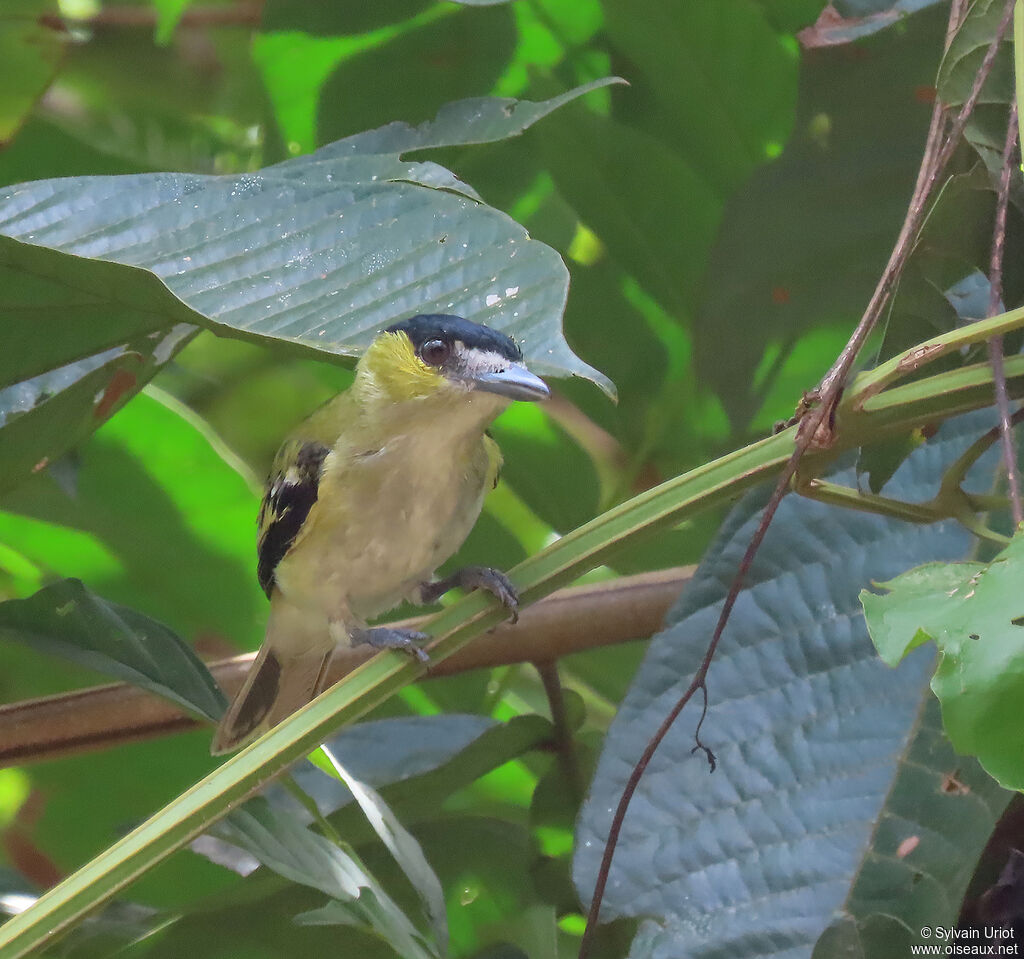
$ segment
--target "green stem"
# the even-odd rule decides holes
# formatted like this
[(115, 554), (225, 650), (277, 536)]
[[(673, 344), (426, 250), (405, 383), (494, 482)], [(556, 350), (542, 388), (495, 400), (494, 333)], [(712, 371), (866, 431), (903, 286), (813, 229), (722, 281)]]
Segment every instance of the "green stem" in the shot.
[[(0, 927), (0, 959), (12, 959), (37, 951), (197, 835), (344, 725), (354, 721), (421, 674), (423, 666), (400, 653), (383, 653), (373, 658), (259, 740), (232, 757), (129, 834), (40, 897), (35, 904)], [(698, 511), (725, 502), (777, 472), (791, 454), (793, 435), (791, 430), (731, 454), (648, 491), (586, 524), (510, 571), (524, 601), (536, 600), (600, 563), (613, 548), (636, 535), (679, 522)], [(425, 629), (434, 636), (445, 636), (430, 650), (433, 661), (442, 660), (503, 618), (504, 613), (482, 594), (473, 594), (439, 613)]]
[(851, 402), (855, 408), (860, 408), (871, 398), (899, 379), (924, 365), (969, 345), (985, 342), (992, 337), (1015, 331), (1024, 327), (1024, 306), (997, 316), (975, 322), (935, 337), (886, 361), (874, 369), (858, 376), (854, 382), (851, 391)]
[[(386, 652), (373, 658), (255, 743), (235, 755), (140, 826), (42, 896), (35, 904), (0, 927), (0, 959), (24, 956), (52, 943), (59, 935), (204, 830), (347, 723), (351, 723), (417, 677), (424, 668), (405, 655)], [(599, 516), (517, 566), (510, 574), (525, 603), (535, 601), (604, 561), (617, 548), (635, 538), (678, 523), (699, 512), (727, 502), (780, 472), (793, 451), (794, 427), (664, 483)], [(992, 373), (986, 363), (896, 387), (863, 402), (863, 376), (840, 411), (839, 441), (834, 449), (809, 453), (801, 464), (808, 476), (818, 475), (837, 453), (992, 403)], [(430, 635), (443, 636), (430, 651), (435, 662), (443, 659), (501, 620), (504, 613), (485, 595), (473, 594), (440, 612), (426, 627)], [(1024, 324), (1024, 309), (937, 339), (952, 343), (974, 342)], [(1005, 365), (1008, 387), (1015, 396), (1024, 392), (1024, 357), (1010, 357)]]
[(943, 511), (934, 503), (915, 504), (855, 489), (819, 479), (814, 479), (809, 482), (801, 485), (798, 491), (802, 495), (820, 502), (877, 514), (913, 523), (926, 524), (948, 518), (949, 514)]

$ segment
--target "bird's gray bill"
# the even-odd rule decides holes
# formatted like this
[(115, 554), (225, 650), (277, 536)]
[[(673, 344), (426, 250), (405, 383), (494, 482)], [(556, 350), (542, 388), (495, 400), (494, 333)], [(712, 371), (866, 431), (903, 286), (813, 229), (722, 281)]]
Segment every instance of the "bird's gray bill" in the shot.
[(476, 388), (515, 400), (526, 401), (537, 401), (547, 399), (550, 395), (550, 391), (544, 381), (523, 366), (516, 364), (503, 371), (482, 373), (473, 379)]

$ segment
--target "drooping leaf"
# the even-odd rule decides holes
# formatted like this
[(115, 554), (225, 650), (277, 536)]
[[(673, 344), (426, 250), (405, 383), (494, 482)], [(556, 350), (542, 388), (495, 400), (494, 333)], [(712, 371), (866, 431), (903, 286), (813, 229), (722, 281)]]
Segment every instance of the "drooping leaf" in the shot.
[(0, 236), (0, 297), (5, 318), (5, 346), (0, 366), (0, 430), (5, 454), (0, 465), (0, 492), (6, 491), (55, 460), (110, 417), (189, 341), (198, 328), (192, 325), (199, 317), (173, 296), (157, 278), (147, 272), (74, 257)]
[[(216, 828), (219, 835), (254, 855), (263, 863), (284, 877), (320, 890), (332, 897), (326, 918), (331, 922), (361, 926), (386, 939), (403, 959), (428, 959), (439, 955), (420, 934), (351, 850), (345, 849), (311, 830), (257, 798), (232, 813)], [(319, 911), (311, 918), (299, 917), (297, 921), (324, 921), (324, 913)]]
[(808, 48), (845, 44), (901, 23), (911, 14), (935, 4), (937, 0), (865, 0), (839, 0), (825, 5), (816, 22), (799, 33), (801, 44)]
[[(473, 814), (468, 820), (435, 819), (445, 799), (499, 767), (552, 738), (552, 724), (538, 716), (525, 715), (500, 724), (484, 716), (439, 714), (434, 716), (377, 720), (354, 725), (331, 739), (328, 746), (361, 779), (378, 787), (390, 807), (403, 822), (415, 824), (416, 835), (425, 845), (426, 858), (444, 879), (452, 928), (453, 953), (463, 954), (480, 931), (480, 916), (519, 915), (521, 898), (527, 897), (528, 835), (517, 826), (486, 821)], [(304, 762), (294, 773), (297, 782), (346, 841), (358, 846), (363, 860), (372, 859), (379, 842), (347, 788), (338, 779), (325, 777), (319, 770)], [(244, 936), (244, 942), (262, 941), (287, 923), (287, 909), (279, 904), (287, 894), (283, 883), (260, 874), (244, 879), (240, 901), (253, 910), (252, 922), (228, 921), (238, 949), (245, 930), (260, 922), (259, 931)], [(181, 921), (157, 956), (179, 955), (184, 942), (225, 935), (220, 922), (209, 925), (207, 905), (200, 912)], [(266, 798), (292, 820), (308, 824), (309, 815), (283, 787), (271, 786)], [(219, 862), (234, 847), (206, 835), (192, 850)], [(400, 890), (385, 878), (397, 870), (393, 863), (383, 862), (373, 870), (398, 897)], [(332, 905), (326, 913), (308, 916), (304, 921), (335, 921), (344, 916), (343, 907)], [(305, 943), (309, 934), (306, 926), (291, 933)], [(225, 906), (224, 915), (231, 916), (233, 900)], [(245, 868), (248, 873), (258, 860), (251, 860)], [(269, 919), (278, 929), (263, 928)], [(517, 853), (510, 860), (509, 846)]]
[(567, 273), (555, 251), (530, 239), (510, 218), (475, 201), (473, 191), (436, 163), (402, 161), (402, 154), (431, 147), (485, 142), (517, 134), (565, 102), (610, 81), (601, 81), (544, 102), (483, 99), (448, 104), (435, 120), (414, 128), (397, 123), (329, 145), (316, 153), (235, 178), (169, 174), (69, 179), (25, 184), (0, 192), (0, 232), (26, 243), (77, 256), (142, 267), (158, 275), (170, 291), (219, 332), (284, 342), (329, 355), (356, 355), (386, 323), (420, 312), (455, 312), (515, 335), (534, 369), (552, 375), (580, 374), (611, 390), (607, 381), (572, 354), (561, 334), (560, 319), (567, 292)]
[(371, 826), (419, 895), (441, 953), (447, 950), (448, 938), (444, 894), (437, 876), (424, 856), (421, 846), (402, 824), (376, 791), (353, 776), (337, 759), (327, 746), (323, 746), (310, 757), (317, 767), (342, 781), (359, 805)]
[(23, 381), (181, 323), (194, 322), (198, 317), (173, 297), (153, 275), (143, 270), (120, 268), (110, 263), (95, 263), (0, 236), (0, 284), (4, 291), (5, 349), (0, 360), (0, 388)]
[(215, 721), (223, 711), (226, 701), (209, 672), (192, 650), (175, 634), (161, 624), (131, 609), (108, 602), (88, 591), (79, 580), (65, 580), (46, 587), (27, 600), (10, 600), (0, 605), (0, 632), (5, 640), (24, 643), (45, 652), (60, 656), (114, 678), (134, 683), (172, 700), (190, 710)]
[[(537, 715), (518, 716), (502, 724), (482, 716), (441, 714), (432, 716), (391, 718), (360, 723), (329, 739), (327, 748), (344, 759), (358, 778), (380, 789), (387, 803), (404, 822), (418, 822), (433, 815), (449, 796), (497, 768), (550, 740), (553, 734), (551, 724)], [(373, 837), (350, 792), (337, 779), (324, 777), (319, 771), (304, 763), (293, 775), (302, 789), (316, 804), (321, 815), (329, 816), (341, 834), (358, 843)], [(286, 809), (305, 823), (311, 821), (306, 810), (298, 805), (286, 791), (273, 786), (268, 794), (274, 804)]]
[(927, 564), (877, 586), (884, 594), (865, 591), (860, 596), (871, 635), (880, 655), (893, 666), (918, 645), (933, 641), (941, 655), (931, 685), (942, 706), (943, 723), (955, 748), (961, 754), (977, 756), (983, 767), (1007, 789), (1024, 789), (1023, 738), (1018, 734), (1021, 697), (1024, 693), (1024, 651), (1021, 646), (1024, 606), (1020, 585), (1024, 570), (1024, 538), (1019, 536), (990, 563)]
[[(495, 941), (519, 941), (533, 959), (547, 959), (555, 954), (550, 947), (538, 943), (527, 922), (527, 911), (539, 905), (529, 880), (533, 850), (529, 830), (521, 824), (473, 812), (453, 813), (418, 824), (415, 831), (429, 861), (434, 865), (447, 892), (452, 939), (449, 956), (475, 956)], [(238, 894), (225, 896), (223, 902), (203, 902), (169, 929), (150, 954), (156, 959), (176, 959), (195, 950), (218, 959), (252, 954), (281, 956), (328, 955), (338, 951), (378, 959), (393, 959), (393, 951), (368, 939), (354, 929), (308, 924), (318, 919), (333, 922), (346, 917), (335, 902), (325, 912), (314, 908), (321, 904), (310, 891), (264, 873), (243, 880)], [(417, 907), (411, 891), (406, 895), (398, 868), (371, 835), (358, 847), (360, 858), (407, 912)], [(549, 909), (549, 938), (554, 932), (554, 912)], [(304, 914), (301, 926), (288, 920), (295, 913)], [(532, 935), (534, 942), (522, 942)]]
[[(646, 916), (632, 954), (639, 958), (806, 956), (837, 910), (858, 920), (882, 908), (909, 925), (925, 911), (933, 923), (953, 924), (967, 878), (1006, 797), (976, 765), (940, 747), (934, 714), (920, 704), (930, 663), (920, 652), (893, 672), (875, 656), (857, 602), (858, 586), (926, 559), (962, 557), (968, 546), (968, 534), (950, 522), (922, 528), (790, 497), (783, 502), (741, 594), (708, 679), (710, 706), (700, 738), (718, 757), (713, 777), (702, 755), (691, 755), (700, 704), (683, 714), (654, 757), (633, 799), (617, 849), (605, 900), (604, 919)], [(716, 621), (726, 589), (760, 516), (763, 494), (738, 506), (669, 620), (670, 628), (655, 640), (609, 732), (599, 768), (578, 826), (575, 877), (580, 895), (588, 901), (611, 816), (625, 778), (643, 746), (690, 680)], [(954, 421), (909, 458), (884, 491), (889, 495), (919, 501), (932, 493), (942, 469), (983, 427), (978, 415)], [(920, 852), (899, 859), (900, 842), (920, 836)], [(966, 788), (942, 790), (950, 775)], [(849, 484), (855, 474), (848, 468), (836, 478)], [(967, 815), (977, 818), (966, 831), (960, 823)], [(915, 870), (929, 879), (915, 884)]]

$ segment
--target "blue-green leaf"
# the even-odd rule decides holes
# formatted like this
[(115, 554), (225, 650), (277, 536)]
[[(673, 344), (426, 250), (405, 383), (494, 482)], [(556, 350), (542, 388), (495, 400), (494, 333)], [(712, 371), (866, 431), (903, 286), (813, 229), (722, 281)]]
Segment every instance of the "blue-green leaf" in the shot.
[[(719, 759), (713, 776), (701, 753), (691, 755), (700, 702), (684, 713), (651, 762), (630, 806), (612, 869), (602, 918), (644, 917), (632, 955), (663, 959), (805, 957), (836, 914), (861, 919), (881, 909), (908, 924), (954, 924), (967, 879), (1007, 796), (972, 761), (957, 757), (943, 741), (927, 684), (931, 657), (922, 649), (893, 671), (877, 658), (867, 633), (857, 596), (861, 586), (927, 560), (961, 558), (968, 548), (968, 534), (953, 523), (912, 526), (791, 496), (783, 502), (736, 605), (708, 680), (710, 707), (700, 737)], [(575, 876), (580, 895), (588, 900), (610, 820), (627, 774), (646, 742), (693, 676), (719, 614), (725, 592), (760, 517), (765, 495), (754, 495), (738, 505), (669, 620), (669, 628), (654, 641), (608, 735), (592, 790), (578, 825)], [(943, 467), (989, 422), (984, 413), (960, 418), (909, 457), (886, 488), (886, 494), (914, 501), (932, 496)], [(910, 853), (897, 855), (901, 843), (916, 836), (920, 840)], [(847, 468), (834, 478), (851, 484), (855, 472)], [(942, 788), (951, 775), (964, 789)]]
[[(531, 366), (544, 375), (584, 375), (611, 392), (611, 383), (572, 354), (560, 330), (569, 276), (557, 252), (533, 239), (512, 219), (480, 202), (473, 189), (436, 163), (402, 159), (410, 151), (492, 141), (516, 135), (567, 101), (613, 81), (604, 79), (540, 103), (502, 99), (464, 100), (444, 106), (435, 119), (414, 128), (400, 122), (347, 138), (308, 155), (238, 177), (164, 173), (129, 176), (68, 178), (16, 185), (0, 192), (0, 234), (69, 255), (142, 268), (158, 276), (175, 296), (218, 332), (292, 344), (321, 354), (354, 356), (387, 324), (417, 312), (449, 312), (468, 316), (517, 337)], [(67, 260), (68, 274), (78, 261)]]

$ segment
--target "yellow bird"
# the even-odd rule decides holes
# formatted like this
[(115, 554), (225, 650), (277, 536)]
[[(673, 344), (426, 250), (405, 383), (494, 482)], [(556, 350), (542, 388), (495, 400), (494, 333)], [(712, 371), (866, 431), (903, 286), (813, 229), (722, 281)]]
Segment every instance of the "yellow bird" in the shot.
[(426, 660), (418, 645), (424, 634), (381, 627), (367, 628), (367, 621), (406, 599), (430, 603), (452, 587), (483, 588), (495, 595), (515, 616), (519, 597), (503, 573), (486, 567), (468, 567), (440, 581), (433, 581), (434, 570), (458, 549), (477, 520), (487, 491), (496, 483), (502, 455), (486, 428), (512, 400), (538, 401), (550, 396), (546, 384), (525, 367), (519, 347), (506, 335), (454, 315), (419, 315), (394, 324), (377, 336), (358, 363), (353, 386), (318, 409), (285, 440), (274, 461), (259, 515), (258, 578), (271, 603), (265, 640), (244, 683), (216, 730), (211, 749), (215, 755), (237, 749), (259, 736), (320, 693), (331, 654), (338, 643), (403, 649)]

